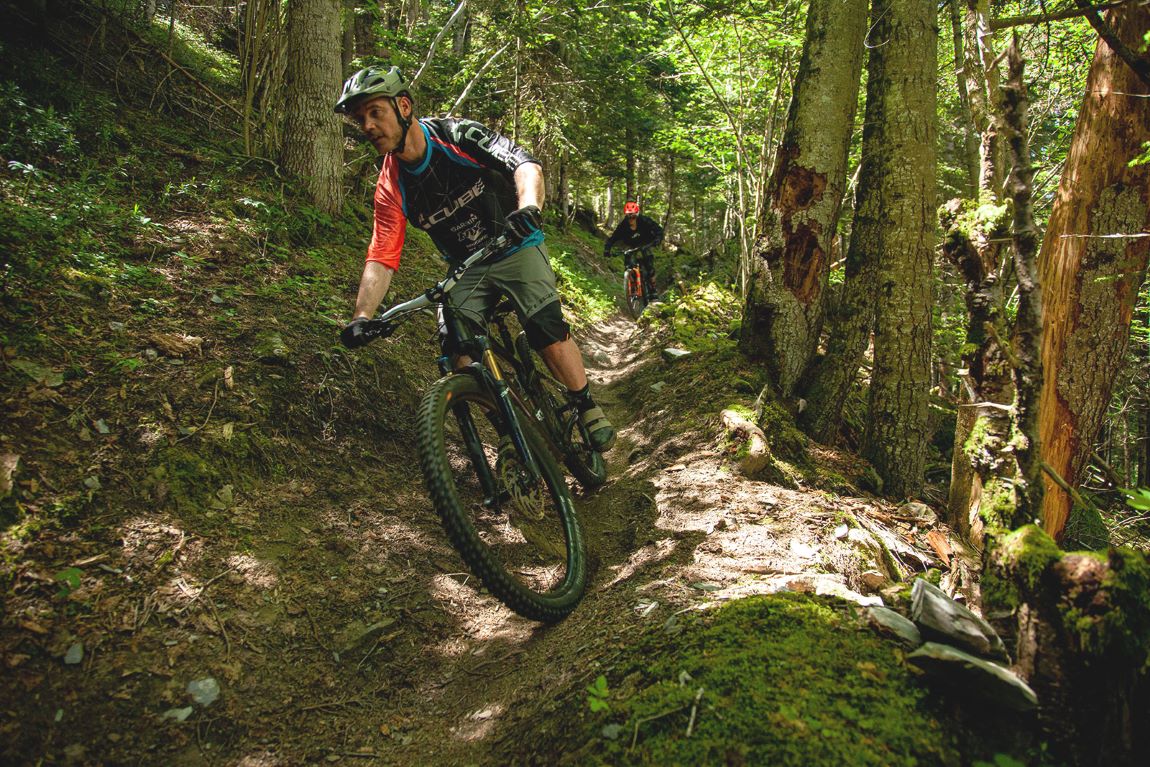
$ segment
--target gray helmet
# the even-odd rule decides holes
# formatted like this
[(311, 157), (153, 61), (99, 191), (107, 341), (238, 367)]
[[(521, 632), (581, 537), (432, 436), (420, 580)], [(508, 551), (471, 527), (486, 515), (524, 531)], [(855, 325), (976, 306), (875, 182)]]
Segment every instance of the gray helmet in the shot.
[(395, 98), (401, 95), (410, 95), (407, 82), (397, 67), (393, 66), (388, 70), (375, 66), (370, 66), (357, 72), (345, 81), (342, 93), (334, 108), (336, 113), (348, 113), (362, 99), (366, 97), (383, 96)]

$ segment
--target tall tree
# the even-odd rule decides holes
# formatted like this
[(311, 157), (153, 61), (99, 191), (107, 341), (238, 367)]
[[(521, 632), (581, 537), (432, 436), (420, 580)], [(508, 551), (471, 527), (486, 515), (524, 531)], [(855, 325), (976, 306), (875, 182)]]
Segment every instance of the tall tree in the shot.
[(847, 158), (856, 109), (867, 15), (867, 0), (811, 0), (807, 16), (806, 39), (787, 118), (786, 127), (767, 191), (769, 205), (760, 224), (752, 260), (740, 347), (750, 356), (766, 362), (779, 393), (789, 397), (816, 350), (822, 325), (823, 303), (835, 231), (846, 181)]
[[(1105, 42), (1099, 41), (1090, 71), (1083, 102), (1038, 262), (1045, 316), (1042, 361), (1045, 374), (1040, 404), (1040, 433), (1045, 463), (1068, 484), (1075, 483), (1088, 458), (1105, 415), (1115, 377), (1126, 348), (1133, 309), (1150, 254), (1150, 164), (1130, 164), (1150, 138), (1150, 86)], [(1125, 3), (1109, 10), (1104, 18), (1122, 44), (1134, 51), (1143, 50), (1143, 36), (1150, 27), (1150, 7), (1144, 3)], [(1044, 529), (1056, 538), (1063, 533), (1073, 499), (1049, 476), (1043, 506)], [(1144, 50), (1137, 58), (1146, 64), (1150, 58)]]
[(878, 257), (875, 310), (874, 363), (863, 452), (884, 482), (884, 493), (894, 497), (917, 495), (923, 485), (928, 431), (927, 427), (931, 361), (932, 256), (935, 243), (936, 176), (935, 157), (936, 120), (937, 10), (934, 0), (876, 0), (873, 7), (873, 47), (868, 75), (868, 100), (873, 92), (881, 101), (877, 114), (882, 134), (883, 172), (877, 181), (882, 187), (882, 215), (885, 220)]
[(338, 120), (332, 109), (341, 85), (341, 32), (339, 0), (299, 0), (288, 5), (288, 46), (286, 84), (286, 115), (281, 159), (285, 169), (301, 181), (315, 207), (334, 215), (341, 206), (343, 189), (342, 178), (343, 140)]

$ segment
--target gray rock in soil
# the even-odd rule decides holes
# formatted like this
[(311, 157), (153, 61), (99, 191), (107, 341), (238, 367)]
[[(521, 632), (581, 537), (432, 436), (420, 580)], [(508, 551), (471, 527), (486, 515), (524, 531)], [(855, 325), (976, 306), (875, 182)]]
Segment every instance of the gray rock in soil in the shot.
[(663, 349), (661, 353), (664, 360), (668, 362), (673, 362), (684, 357), (692, 355), (690, 351), (680, 348), (668, 347)]
[(934, 525), (939, 521), (936, 512), (924, 503), (918, 502), (908, 502), (899, 507), (898, 513), (904, 516), (916, 518), (926, 525)]
[(63, 659), (64, 663), (70, 665), (75, 665), (82, 662), (84, 655), (84, 647), (82, 643), (76, 642), (71, 645), (66, 652)]
[(1021, 678), (1003, 666), (974, 656), (951, 646), (932, 642), (928, 642), (907, 656), (908, 662), (938, 680), (1012, 711), (1021, 712), (1031, 711), (1038, 706), (1037, 695)]
[(899, 613), (886, 607), (869, 607), (866, 612), (868, 623), (875, 628), (882, 634), (893, 638), (908, 648), (916, 648), (923, 644), (921, 633), (914, 623)]
[(915, 580), (912, 589), (911, 619), (917, 624), (926, 638), (953, 645), (980, 656), (1004, 660), (1008, 657), (1003, 642), (987, 622), (949, 597), (939, 588), (920, 578)]
[(161, 718), (166, 719), (172, 719), (178, 722), (184, 722), (193, 712), (193, 707), (189, 706), (187, 707), (170, 709), (164, 712)]
[(186, 690), (196, 704), (207, 707), (212, 704), (218, 697), (220, 693), (220, 686), (214, 678), (208, 677), (202, 679), (194, 680), (188, 683)]
[(278, 332), (270, 331), (265, 331), (257, 337), (253, 350), (255, 358), (263, 363), (281, 365), (291, 364), (291, 351)]

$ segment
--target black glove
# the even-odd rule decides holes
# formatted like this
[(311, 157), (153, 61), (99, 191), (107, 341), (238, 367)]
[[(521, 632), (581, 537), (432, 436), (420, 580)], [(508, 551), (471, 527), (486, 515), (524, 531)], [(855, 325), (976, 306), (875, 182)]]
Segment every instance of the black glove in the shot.
[(366, 345), (371, 339), (364, 334), (365, 325), (369, 319), (362, 317), (358, 317), (344, 327), (340, 334), (340, 341), (346, 348), (353, 349)]
[(610, 245), (605, 245), (603, 251), (603, 258), (605, 259), (609, 257), (611, 252), (611, 248)]
[(542, 226), (541, 210), (533, 205), (528, 205), (512, 212), (506, 217), (505, 222), (507, 229), (520, 240), (527, 238), (536, 231), (540, 230)]

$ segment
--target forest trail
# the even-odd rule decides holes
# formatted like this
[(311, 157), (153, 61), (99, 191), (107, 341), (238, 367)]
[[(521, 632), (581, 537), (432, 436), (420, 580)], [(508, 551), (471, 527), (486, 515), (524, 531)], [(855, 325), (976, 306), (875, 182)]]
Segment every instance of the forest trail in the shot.
[[(842, 531), (844, 514), (884, 540), (909, 572), (936, 563), (927, 546), (909, 547), (910, 531), (884, 532), (893, 508), (880, 501), (816, 489), (800, 478), (785, 487), (740, 477), (714, 405), (730, 387), (706, 355), (669, 362), (659, 355), (664, 335), (619, 315), (577, 334), (599, 399), (620, 432), (609, 458), (610, 480), (597, 492), (577, 498), (589, 553), (589, 587), (583, 603), (560, 624), (546, 627), (518, 617), (476, 586), (442, 532), (414, 463), (413, 407), (422, 385), (393, 358), (400, 346), (377, 345), (345, 375), (340, 410), (353, 409), (333, 433), (274, 430), (275, 440), (252, 455), (285, 461), (286, 470), (258, 471), (256, 462), (231, 485), (193, 488), (174, 471), (189, 471), (198, 483), (224, 481), (203, 467), (205, 455), (220, 460), (247, 453), (213, 453), (211, 440), (183, 452), (179, 442), (132, 465), (131, 453), (108, 453), (118, 485), (107, 512), (78, 527), (47, 533), (23, 550), (8, 622), (0, 636), (6, 671), (0, 693), (25, 702), (0, 721), (14, 763), (225, 765), (285, 765), (338, 762), (387, 765), (554, 764), (553, 744), (598, 731), (585, 689), (647, 635), (674, 628), (680, 614), (744, 596), (786, 590), (874, 601), (857, 593), (876, 567)], [(112, 425), (130, 423), (171, 397), (178, 407), (224, 411), (181, 365), (156, 363), (127, 400), (114, 388), (99, 405)], [(313, 363), (294, 368), (247, 361), (238, 365), (228, 408), (265, 399), (286, 415), (309, 405), (298, 390), (324, 372)], [(858, 474), (844, 454), (810, 445), (811, 459), (838, 477)], [(364, 420), (350, 392), (375, 405), (366, 454), (348, 429)], [(238, 351), (221, 345), (210, 364), (226, 364)], [(59, 573), (70, 566), (76, 583), (62, 586)], [(186, 501), (161, 500), (180, 490)]]
[[(848, 589), (852, 559), (840, 551), (841, 574), (826, 574), (822, 555), (840, 516), (817, 494), (741, 479), (732, 473), (717, 439), (700, 445), (695, 434), (672, 428), (678, 439), (664, 440), (665, 425), (676, 425), (674, 370), (667, 370), (664, 385), (635, 402), (622, 389), (643, 365), (658, 365), (658, 351), (645, 328), (618, 314), (578, 336), (599, 401), (619, 428), (619, 442), (609, 454), (610, 481), (596, 493), (578, 499), (592, 565), (587, 597), (560, 625), (546, 627), (519, 618), (489, 597), (468, 601), (468, 614), (451, 636), (430, 637), (410, 687), (373, 705), (378, 721), (397, 721), (395, 749), (383, 761), (388, 764), (555, 764), (561, 755), (546, 752), (545, 743), (572, 725), (560, 716), (560, 701), (586, 697), (585, 687), (610, 668), (613, 659), (650, 629), (673, 624), (680, 613), (752, 594), (785, 590), (835, 594), (861, 602), (875, 602)], [(525, 731), (535, 739), (522, 741)]]

